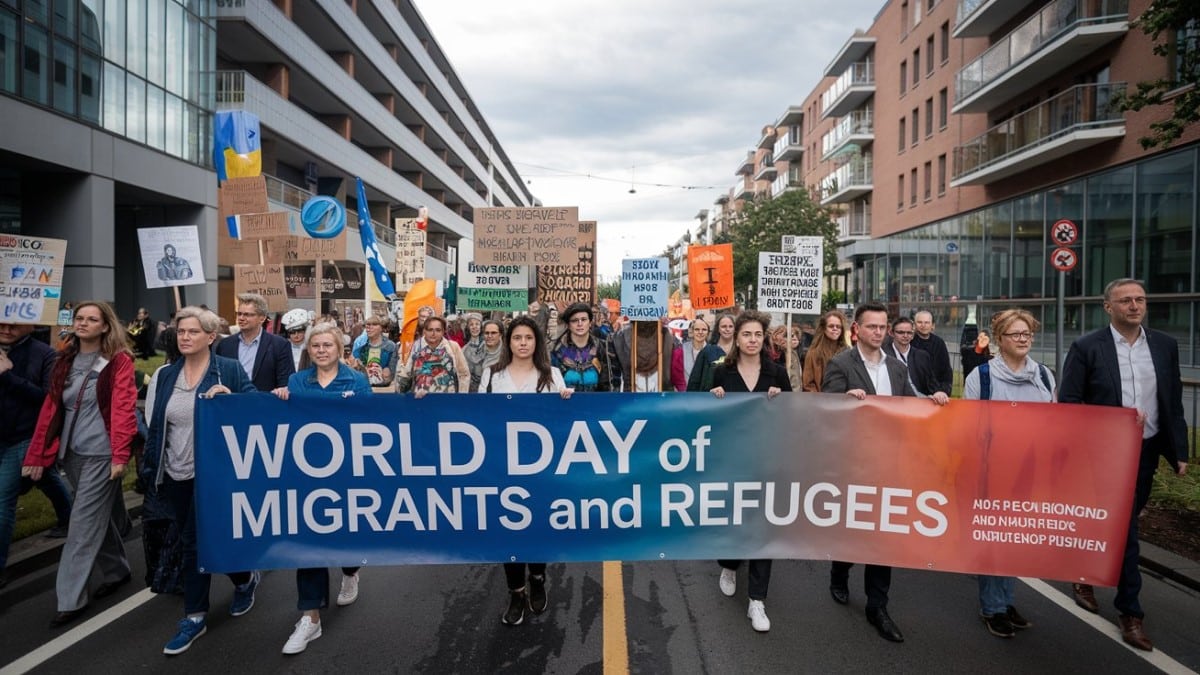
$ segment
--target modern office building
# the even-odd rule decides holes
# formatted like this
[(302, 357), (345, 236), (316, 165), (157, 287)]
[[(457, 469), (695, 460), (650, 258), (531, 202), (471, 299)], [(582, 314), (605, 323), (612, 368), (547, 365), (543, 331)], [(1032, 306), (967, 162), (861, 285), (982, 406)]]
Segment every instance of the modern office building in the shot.
[[(454, 270), (459, 245), (470, 245), (472, 208), (488, 205), (532, 206), (532, 197), (415, 7), (406, 0), (0, 0), (0, 215), (0, 232), (69, 239), (64, 297), (113, 299), (124, 317), (143, 304), (163, 318), (174, 304), (170, 291), (145, 291), (137, 249), (137, 228), (195, 223), (200, 229), (206, 285), (185, 287), (185, 300), (217, 307), (232, 319), (229, 237), (218, 225), (216, 179), (211, 160), (212, 116), (219, 109), (245, 109), (260, 117), (263, 161), (271, 209), (296, 213), (307, 198), (318, 193), (338, 196), (350, 211), (348, 258), (360, 262), (353, 177), (363, 177), (376, 233), (385, 261), (394, 256), (393, 218), (416, 216), (417, 206), (429, 209), (427, 275), (446, 280)], [(327, 266), (326, 271), (345, 295), (362, 288), (359, 265)]]
[[(1196, 254), (1198, 129), (1190, 128), (1171, 148), (1146, 150), (1139, 143), (1155, 120), (1170, 116), (1167, 107), (1122, 114), (1109, 104), (1115, 94), (1141, 81), (1169, 75), (1177, 60), (1153, 54), (1151, 39), (1129, 24), (1149, 6), (1150, 0), (892, 0), (883, 6), (868, 29), (850, 35), (800, 106), (800, 128), (787, 128), (788, 144), (800, 147), (787, 169), (799, 172), (788, 184), (808, 187), (821, 202), (839, 209), (843, 243), (840, 250), (852, 302), (882, 301), (901, 314), (929, 308), (951, 343), (973, 307), (982, 322), (1001, 306), (1029, 308), (1051, 331), (1056, 322), (1057, 271), (1051, 266), (1051, 225), (1064, 218), (1079, 225), (1078, 266), (1064, 276), (1066, 340), (1107, 323), (1098, 298), (1108, 280), (1129, 275), (1146, 280), (1150, 297), (1149, 323), (1179, 339), (1182, 362), (1191, 373), (1200, 362), (1200, 262)], [(763, 187), (766, 176), (746, 166), (761, 160), (765, 139), (738, 168), (738, 190), (717, 200), (727, 205)], [(776, 125), (775, 174), (783, 170), (778, 142), (785, 124)]]

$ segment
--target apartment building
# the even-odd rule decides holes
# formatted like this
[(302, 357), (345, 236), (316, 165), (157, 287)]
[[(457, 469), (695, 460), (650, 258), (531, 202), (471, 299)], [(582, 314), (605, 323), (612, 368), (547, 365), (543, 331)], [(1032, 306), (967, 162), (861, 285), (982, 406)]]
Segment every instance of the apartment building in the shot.
[(1196, 366), (1200, 273), (1194, 246), (1197, 239), (1197, 128), (1167, 149), (1144, 150), (1139, 142), (1154, 121), (1170, 114), (1162, 108), (1123, 115), (1110, 105), (1113, 96), (1140, 81), (1167, 75), (1176, 61), (1153, 54), (1150, 38), (1129, 26), (1151, 0), (891, 0), (881, 8), (870, 27), (850, 35), (801, 105), (799, 180), (823, 203), (838, 208), (842, 239), (840, 257), (850, 274), (850, 301), (883, 301), (899, 314), (930, 308), (945, 333), (953, 337), (972, 311), (983, 320), (999, 307), (1022, 306), (1053, 327), (1059, 274), (1050, 265), (1051, 225), (1062, 218), (1074, 221), (1081, 231), (1078, 267), (1064, 276), (1066, 340), (1108, 322), (1097, 300), (1108, 280), (1125, 275), (1145, 279), (1151, 298), (1149, 323), (1178, 337), (1185, 366)]

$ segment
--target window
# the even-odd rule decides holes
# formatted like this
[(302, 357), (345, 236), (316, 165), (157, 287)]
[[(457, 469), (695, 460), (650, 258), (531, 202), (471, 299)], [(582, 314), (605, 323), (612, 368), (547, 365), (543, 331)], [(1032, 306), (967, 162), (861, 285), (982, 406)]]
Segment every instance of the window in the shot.
[(903, 173), (898, 175), (898, 189), (897, 193), (898, 197), (898, 203), (897, 210), (903, 210), (904, 206), (905, 184), (905, 177)]
[(905, 94), (907, 89), (907, 62), (903, 60), (900, 64), (900, 93), (902, 97)]
[(919, 47), (912, 52), (912, 83), (914, 87), (919, 83), (920, 77), (920, 49)]
[(948, 21), (941, 25), (940, 29), (941, 49), (940, 57), (943, 64), (949, 61), (950, 49), (950, 25)]
[(903, 39), (909, 33), (909, 2), (906, 0), (900, 4), (901, 24), (901, 38)]
[(23, 61), (22, 94), (24, 98), (43, 104), (50, 104), (50, 67), (49, 62), (50, 52), (49, 41), (45, 30), (26, 22)]
[(1187, 22), (1183, 29), (1176, 30), (1174, 41), (1168, 44), (1168, 61), (1170, 69), (1170, 76), (1173, 81), (1178, 82), (1189, 78), (1189, 60), (1194, 66), (1196, 49), (1200, 46), (1200, 30), (1195, 19)]
[(925, 117), (925, 135), (927, 138), (933, 136), (933, 101), (932, 97), (925, 101), (924, 111)]
[(944, 130), (947, 126), (948, 104), (948, 88), (943, 88), (939, 93), (938, 111), (939, 121), (939, 129)]
[(932, 34), (927, 38), (926, 45), (925, 57), (926, 72), (927, 76), (931, 76), (934, 71), (934, 46), (935, 40)]
[(915, 207), (917, 204), (918, 189), (917, 184), (917, 168), (912, 168), (910, 176), (910, 204)]
[(932, 162), (927, 161), (924, 165), (924, 200), (929, 202), (932, 198)]
[(76, 111), (77, 76), (77, 48), (72, 44), (61, 39), (54, 42), (53, 83), (53, 105), (57, 110), (73, 115)]
[(946, 153), (938, 156), (938, 190), (937, 194), (940, 196), (944, 195), (946, 191), (946, 180), (947, 158)]
[(19, 25), (16, 15), (6, 11), (0, 11), (0, 91), (16, 93), (17, 89), (19, 60), (17, 35), (19, 30)]
[(911, 146), (917, 145), (919, 138), (919, 108), (912, 108)]
[(903, 153), (906, 147), (907, 140), (906, 125), (906, 118), (901, 117), (899, 121), (899, 135), (898, 133), (899, 152)]
[(922, 15), (922, 0), (915, 0), (912, 5), (913, 15), (912, 23), (914, 27), (921, 21)]

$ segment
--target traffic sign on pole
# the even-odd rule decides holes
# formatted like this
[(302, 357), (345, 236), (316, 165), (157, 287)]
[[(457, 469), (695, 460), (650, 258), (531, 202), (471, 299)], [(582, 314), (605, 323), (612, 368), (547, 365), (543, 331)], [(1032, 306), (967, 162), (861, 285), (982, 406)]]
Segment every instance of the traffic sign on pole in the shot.
[(1053, 267), (1060, 272), (1067, 272), (1073, 270), (1076, 266), (1078, 262), (1078, 257), (1075, 251), (1070, 248), (1060, 247), (1054, 250), (1051, 255), (1051, 262)]
[(1077, 225), (1072, 221), (1068, 219), (1060, 219), (1053, 224), (1051, 234), (1054, 243), (1060, 246), (1067, 246), (1076, 242), (1078, 238), (1079, 232)]

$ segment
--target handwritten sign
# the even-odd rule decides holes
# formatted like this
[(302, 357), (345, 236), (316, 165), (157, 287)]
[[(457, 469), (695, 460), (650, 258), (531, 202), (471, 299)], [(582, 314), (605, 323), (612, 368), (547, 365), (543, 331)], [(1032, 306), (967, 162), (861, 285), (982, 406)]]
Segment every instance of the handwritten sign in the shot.
[(540, 265), (537, 269), (537, 298), (544, 303), (552, 303), (563, 306), (578, 302), (590, 305), (595, 304), (596, 290), (595, 263), (596, 237), (596, 221), (579, 221), (579, 261), (573, 265)]
[(235, 215), (266, 212), (270, 209), (268, 205), (265, 178), (261, 175), (252, 177), (231, 178), (224, 182), (218, 189), (218, 206), (221, 220)]
[(239, 240), (267, 239), (279, 236), (285, 236), (290, 234), (288, 212), (275, 212), (244, 214), (235, 216), (236, 227)]
[(657, 320), (667, 314), (669, 283), (669, 262), (667, 258), (644, 258), (622, 260), (621, 301), (624, 315), (635, 321)]
[(396, 292), (407, 292), (413, 284), (425, 278), (426, 274), (426, 231), (417, 227), (418, 219), (403, 219), (395, 218), (396, 240), (395, 246), (396, 256), (395, 260)]
[(579, 259), (579, 220), (577, 207), (538, 207), (530, 208), (487, 207), (474, 209), (474, 258), (479, 264), (556, 265), (575, 265)]
[(58, 317), (58, 309), (61, 296), (62, 279), (67, 241), (63, 240), (19, 235), (0, 234), (0, 323), (55, 325)]
[(804, 237), (799, 239), (816, 240), (811, 242), (798, 241), (795, 254), (759, 252), (758, 299), (758, 309), (765, 311), (807, 314), (819, 314), (821, 307), (823, 256), (823, 243), (820, 237)]
[(734, 294), (733, 251), (731, 243), (707, 246), (688, 246), (688, 257), (689, 290), (692, 307), (698, 309), (718, 309), (735, 305)]
[(151, 289), (177, 286), (200, 285), (205, 283), (197, 225), (182, 226), (151, 228), (141, 228), (137, 230), (146, 286)]
[(288, 311), (288, 301), (286, 292), (283, 265), (278, 263), (270, 263), (262, 265), (234, 265), (233, 270), (236, 293), (257, 293), (261, 295), (267, 300), (268, 311), (273, 312)]
[(301, 235), (289, 235), (271, 238), (264, 241), (264, 261), (270, 263), (308, 262), (318, 260), (345, 259), (347, 248), (346, 236), (344, 231), (337, 236), (327, 239), (319, 239)]
[(460, 310), (515, 312), (525, 310), (528, 305), (528, 267), (515, 265), (481, 265), (468, 261), (466, 274), (460, 276), (459, 280), (457, 304)]

